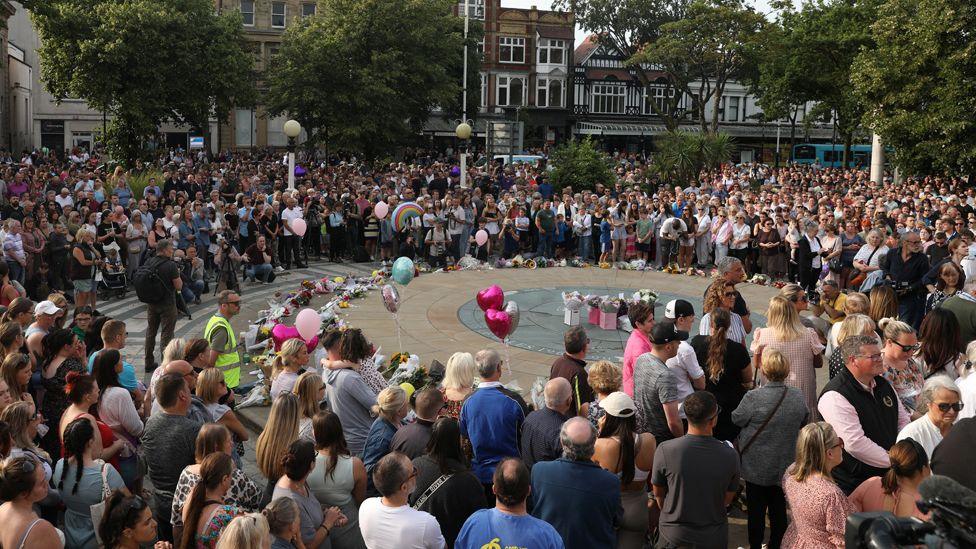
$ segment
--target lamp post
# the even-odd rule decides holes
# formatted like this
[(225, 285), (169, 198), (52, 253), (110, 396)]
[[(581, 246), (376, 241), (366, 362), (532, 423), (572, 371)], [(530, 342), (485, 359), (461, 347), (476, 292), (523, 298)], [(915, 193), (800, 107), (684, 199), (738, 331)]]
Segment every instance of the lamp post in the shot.
[(467, 188), (466, 160), (467, 154), (467, 140), (472, 136), (472, 127), (469, 120), (462, 119), (457, 126), (455, 130), (455, 134), (458, 139), (462, 141), (463, 149), (460, 160), (460, 184), (461, 188)]
[(295, 153), (296, 139), (301, 132), (301, 127), (299, 123), (292, 118), (283, 124), (283, 131), (288, 139), (287, 149), (288, 153), (288, 190), (292, 192), (295, 188)]
[(467, 188), (466, 159), (468, 151), (467, 142), (472, 133), (472, 128), (467, 118), (466, 106), (467, 100), (467, 83), (468, 49), (469, 9), (466, 2), (462, 5), (464, 10), (463, 61), (462, 102), (462, 117), (455, 131), (456, 136), (462, 141), (464, 145), (460, 160), (460, 184), (461, 188)]

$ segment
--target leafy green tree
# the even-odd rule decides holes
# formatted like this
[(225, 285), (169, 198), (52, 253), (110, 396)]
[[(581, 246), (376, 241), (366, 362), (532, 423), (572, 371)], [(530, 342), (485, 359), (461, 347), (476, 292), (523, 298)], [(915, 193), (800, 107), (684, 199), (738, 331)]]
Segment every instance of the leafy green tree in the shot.
[(239, 13), (215, 15), (212, 0), (23, 0), (43, 42), (40, 49), (41, 79), (48, 90), (58, 101), (70, 97), (83, 99), (93, 108), (111, 114), (108, 143), (114, 157), (129, 164), (142, 154), (146, 142), (156, 135), (158, 126), (165, 121), (206, 129), (211, 115), (224, 121), (234, 104), (246, 104), (253, 100), (252, 65), (244, 37)]
[(976, 10), (971, 0), (889, 0), (879, 9), (880, 17), (871, 28), (876, 47), (862, 51), (855, 61), (852, 78), (857, 98), (865, 105), (864, 123), (880, 134), (886, 144), (894, 147), (894, 164), (911, 173), (973, 173), (976, 169), (976, 122), (973, 115), (976, 110), (976, 40), (971, 32), (976, 25)]
[(592, 190), (598, 182), (607, 185), (616, 180), (611, 168), (611, 160), (603, 151), (599, 150), (591, 138), (587, 137), (581, 140), (571, 140), (560, 146), (550, 155), (549, 163), (552, 167), (550, 174), (550, 180), (555, 188), (572, 187), (573, 191), (584, 190)]
[[(872, 47), (873, 41), (870, 28), (876, 17), (878, 0), (814, 0), (804, 4), (800, 11), (788, 9), (780, 14), (786, 34), (786, 45), (800, 57), (790, 61), (793, 65), (790, 77), (797, 77), (805, 82), (799, 98), (818, 102), (805, 116), (805, 123), (818, 119), (826, 121), (833, 118), (837, 133), (844, 141), (844, 161), (851, 160), (850, 148), (864, 116), (864, 103), (855, 95), (851, 77), (852, 65), (860, 50)], [(787, 85), (786, 90), (797, 89)]]
[[(463, 38), (463, 19), (452, 15), (453, 0), (320, 0), (317, 14), (304, 24), (287, 30), (279, 56), (266, 75), (269, 90), (265, 98), (268, 114), (275, 115), (285, 113), (295, 117), (307, 129), (310, 142), (327, 142), (329, 147), (360, 152), (369, 157), (388, 152), (418, 133), (436, 106), (458, 117), (460, 108)], [(475, 112), (480, 85), (475, 45), (482, 30), (473, 21), (469, 39), (469, 116)]]
[[(697, 115), (703, 131), (717, 132), (720, 117), (721, 99), (728, 81), (740, 79), (754, 69), (754, 52), (766, 24), (765, 18), (740, 0), (695, 0), (689, 5), (683, 18), (661, 25), (658, 37), (630, 60), (631, 65), (645, 63), (662, 68), (676, 89), (691, 98), (693, 110)], [(706, 105), (713, 97), (711, 112), (706, 112)]]

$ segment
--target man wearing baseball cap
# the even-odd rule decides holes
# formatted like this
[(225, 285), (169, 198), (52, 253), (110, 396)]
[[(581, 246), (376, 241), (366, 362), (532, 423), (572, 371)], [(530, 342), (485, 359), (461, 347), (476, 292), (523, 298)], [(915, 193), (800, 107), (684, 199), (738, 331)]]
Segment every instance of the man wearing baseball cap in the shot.
[[(704, 390), (706, 384), (705, 375), (698, 361), (695, 351), (687, 341), (681, 341), (678, 347), (676, 356), (666, 361), (666, 364), (676, 377), (679, 402), (683, 403), (685, 399), (696, 390)], [(695, 312), (692, 304), (685, 300), (677, 299), (671, 301), (666, 304), (664, 315), (666, 319), (671, 320), (679, 331), (689, 332), (695, 320)], [(679, 410), (681, 417), (685, 417), (683, 410)]]
[(682, 436), (684, 431), (679, 412), (679, 400), (676, 375), (666, 366), (666, 361), (676, 356), (679, 343), (688, 339), (688, 333), (677, 329), (674, 322), (670, 320), (665, 320), (652, 327), (650, 335), (651, 351), (640, 355), (634, 363), (634, 399), (644, 423), (643, 427), (655, 436), (658, 443)]
[(33, 352), (38, 356), (43, 356), (43, 352), (42, 339), (47, 335), (54, 325), (62, 309), (48, 299), (35, 304), (34, 311), (35, 322), (30, 325), (25, 331), (25, 338), (29, 351)]

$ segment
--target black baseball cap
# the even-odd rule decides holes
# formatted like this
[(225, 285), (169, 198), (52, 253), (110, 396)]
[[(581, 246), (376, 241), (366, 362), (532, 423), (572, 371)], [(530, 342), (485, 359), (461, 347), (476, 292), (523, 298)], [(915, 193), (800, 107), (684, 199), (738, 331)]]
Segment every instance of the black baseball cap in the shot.
[(683, 341), (687, 340), (689, 336), (688, 332), (678, 330), (672, 320), (664, 320), (655, 324), (651, 331), (650, 341), (654, 344), (661, 345), (676, 341)]
[(693, 306), (690, 302), (682, 299), (671, 300), (666, 304), (664, 316), (668, 319), (675, 319), (694, 315), (695, 313)]

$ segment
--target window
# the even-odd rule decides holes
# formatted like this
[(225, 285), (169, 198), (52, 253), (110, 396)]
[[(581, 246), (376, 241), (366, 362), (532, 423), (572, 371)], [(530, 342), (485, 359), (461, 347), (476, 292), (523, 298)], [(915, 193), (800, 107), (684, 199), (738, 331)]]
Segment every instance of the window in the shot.
[(675, 94), (674, 88), (659, 85), (655, 85), (644, 89), (644, 97), (643, 114), (650, 115), (655, 114), (654, 105), (656, 105), (659, 111), (666, 114), (669, 110), (669, 103)]
[(620, 114), (624, 113), (626, 89), (624, 86), (616, 84), (594, 84), (591, 91), (592, 103), (591, 111), (595, 113)]
[(286, 6), (285, 2), (271, 2), (271, 26), (275, 28), (284, 28), (286, 25)]
[(480, 75), (481, 86), (481, 90), (480, 105), (483, 108), (487, 107), (488, 93), (488, 75), (482, 72)]
[(731, 122), (735, 122), (739, 121), (739, 110), (740, 98), (736, 96), (728, 96), (725, 112), (725, 119)]
[(524, 63), (525, 59), (524, 50), (525, 52), (525, 39), (513, 37), (499, 37), (499, 62), (506, 63)]
[(280, 50), (280, 43), (267, 43), (266, 45), (268, 61), (270, 62), (273, 58), (279, 54)]
[(316, 3), (302, 3), (302, 18), (314, 16), (316, 12)]
[(525, 90), (526, 88), (525, 77), (517, 76), (497, 76), (497, 96), (496, 104), (499, 106), (521, 106), (525, 104)]
[(460, 0), (458, 6), (458, 16), (464, 17), (466, 9), (469, 18), (484, 19), (484, 0)]
[(254, 0), (241, 0), (240, 6), (240, 10), (242, 17), (244, 26), (254, 26)]
[(543, 38), (539, 40), (538, 53), (538, 63), (543, 64), (551, 63), (552, 64), (564, 64), (565, 41), (561, 40), (547, 39)]
[(482, 39), (479, 40), (477, 44), (477, 51), (481, 59), (484, 59), (485, 51), (485, 40), (483, 36)]
[(541, 107), (563, 107), (563, 83), (562, 79), (546, 78), (541, 77), (537, 79), (538, 84), (537, 89), (536, 106)]

